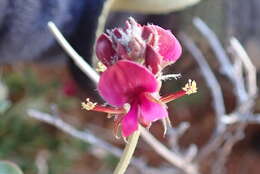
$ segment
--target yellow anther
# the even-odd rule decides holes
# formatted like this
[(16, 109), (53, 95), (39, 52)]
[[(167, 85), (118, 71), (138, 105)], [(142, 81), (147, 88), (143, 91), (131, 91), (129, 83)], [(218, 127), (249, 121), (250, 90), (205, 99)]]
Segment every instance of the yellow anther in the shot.
[(104, 72), (107, 68), (103, 63), (99, 61), (97, 64), (96, 71), (99, 72)]
[(91, 110), (95, 108), (94, 107), (98, 104), (96, 103), (91, 102), (89, 98), (88, 99), (87, 97), (86, 102), (82, 102), (82, 108), (87, 110)]
[(190, 78), (188, 82), (182, 89), (187, 93), (185, 94), (189, 95), (197, 92), (197, 86), (195, 81), (193, 79), (193, 82)]

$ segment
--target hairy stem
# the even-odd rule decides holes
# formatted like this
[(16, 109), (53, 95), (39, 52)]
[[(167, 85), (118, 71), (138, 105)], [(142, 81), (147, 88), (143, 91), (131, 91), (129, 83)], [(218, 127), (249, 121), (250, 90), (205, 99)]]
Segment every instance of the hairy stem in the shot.
[(127, 144), (126, 145), (121, 158), (116, 168), (113, 173), (114, 174), (124, 174), (129, 164), (135, 150), (138, 140), (140, 136), (140, 130), (138, 130), (134, 132), (130, 137)]

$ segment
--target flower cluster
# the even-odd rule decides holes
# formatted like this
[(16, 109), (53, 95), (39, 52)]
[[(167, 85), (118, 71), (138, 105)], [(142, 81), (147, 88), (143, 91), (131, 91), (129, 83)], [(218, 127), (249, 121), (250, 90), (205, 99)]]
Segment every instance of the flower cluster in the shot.
[(180, 57), (181, 53), (181, 47), (179, 42), (169, 30), (165, 30), (158, 26), (154, 25), (150, 25), (142, 26), (136, 22), (133, 18), (129, 18), (126, 22), (126, 28), (116, 28), (112, 30), (108, 31), (108, 36), (107, 34), (103, 34), (98, 38), (96, 46), (96, 54), (98, 58), (104, 65), (109, 66), (113, 65), (120, 60), (128, 60), (132, 61), (137, 62), (144, 65), (155, 74), (159, 72), (166, 66), (173, 63)]
[(96, 54), (98, 58), (102, 63), (99, 69), (103, 70), (98, 85), (98, 89), (99, 93), (110, 106), (100, 105), (90, 102), (88, 98), (86, 103), (81, 103), (84, 109), (105, 112), (115, 116), (115, 133), (117, 134), (120, 125), (123, 137), (127, 137), (138, 129), (139, 124), (148, 127), (155, 121), (160, 120), (166, 120), (168, 116), (166, 103), (187, 94), (188, 95), (197, 92), (196, 81), (189, 81), (181, 91), (163, 97), (159, 95), (161, 85), (162, 69), (178, 60), (181, 54), (181, 47), (179, 42), (170, 31), (155, 25), (148, 25), (142, 26), (136, 22), (133, 18), (129, 18), (126, 22), (126, 28), (116, 28), (107, 32), (109, 34), (102, 34), (98, 39), (96, 45)]

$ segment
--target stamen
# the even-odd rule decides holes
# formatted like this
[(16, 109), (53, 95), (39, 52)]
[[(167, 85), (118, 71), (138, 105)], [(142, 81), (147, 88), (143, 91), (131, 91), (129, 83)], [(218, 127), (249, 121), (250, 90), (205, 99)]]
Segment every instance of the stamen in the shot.
[(121, 116), (120, 114), (117, 119), (115, 121), (113, 130), (114, 134), (114, 137), (115, 135), (116, 139), (119, 139), (120, 138), (118, 134), (119, 130), (119, 127), (123, 118), (122, 114)]
[(97, 64), (96, 71), (99, 72), (104, 72), (107, 68), (103, 63), (99, 61)]
[(193, 79), (193, 82), (190, 78), (188, 82), (185, 86), (186, 87), (181, 88), (187, 93), (185, 94), (189, 95), (197, 92), (197, 88), (196, 83)]
[(82, 102), (82, 105), (83, 109), (89, 110), (93, 110), (97, 104), (98, 103), (95, 103), (91, 102), (89, 98), (87, 98), (86, 100), (86, 104), (85, 102)]
[(167, 103), (183, 96), (186, 94), (186, 91), (182, 90), (180, 91), (179, 91), (175, 93), (171, 94), (161, 97), (160, 101), (164, 103)]
[(164, 96), (160, 99), (161, 102), (166, 103), (167, 103), (181, 97), (185, 95), (189, 95), (197, 92), (197, 88), (196, 83), (194, 80), (192, 81), (193, 80), (189, 80), (187, 84), (182, 88), (182, 90), (175, 93)]
[(88, 102), (84, 103), (86, 102), (82, 102), (82, 105), (83, 109), (96, 111), (98, 112), (102, 112), (110, 114), (125, 114), (126, 112), (127, 111), (123, 108), (115, 108), (107, 106), (96, 105), (98, 104), (96, 103), (94, 103), (89, 100), (89, 98), (87, 98), (86, 101)]

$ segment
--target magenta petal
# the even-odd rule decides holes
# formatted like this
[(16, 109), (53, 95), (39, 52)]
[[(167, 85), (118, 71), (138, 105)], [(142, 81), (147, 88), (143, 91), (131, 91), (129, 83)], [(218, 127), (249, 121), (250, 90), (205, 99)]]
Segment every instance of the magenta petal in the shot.
[(147, 122), (151, 122), (156, 121), (160, 119), (164, 118), (168, 116), (168, 113), (166, 107), (159, 103), (155, 103), (155, 102), (148, 99), (145, 95), (146, 94), (141, 94), (139, 98), (140, 98), (140, 116), (142, 117), (141, 119)]
[(180, 56), (182, 52), (182, 50), (181, 46), (179, 42), (171, 32), (170, 30), (166, 30), (158, 26), (154, 26), (156, 29), (158, 33), (159, 37), (159, 52), (163, 57), (165, 61), (171, 61), (175, 62)]
[(124, 137), (128, 137), (130, 135), (135, 131), (137, 130), (138, 126), (138, 115), (139, 109), (138, 104), (134, 103), (136, 104), (132, 104), (130, 109), (129, 111), (124, 117), (121, 123), (122, 127), (122, 134)]
[(99, 93), (103, 97), (105, 101), (112, 105), (117, 106), (122, 106), (126, 103), (131, 103), (132, 100), (142, 92), (155, 92), (157, 89), (157, 81), (155, 77), (148, 69), (143, 66), (133, 62), (126, 60), (120, 60), (115, 64), (110, 67), (104, 72), (102, 74), (98, 86)]
[(107, 66), (111, 65), (112, 63), (112, 59), (114, 58), (115, 54), (115, 52), (112, 46), (112, 42), (106, 34), (102, 34), (97, 40), (96, 46), (95, 51), (96, 49), (96, 54), (98, 58), (101, 62)]

